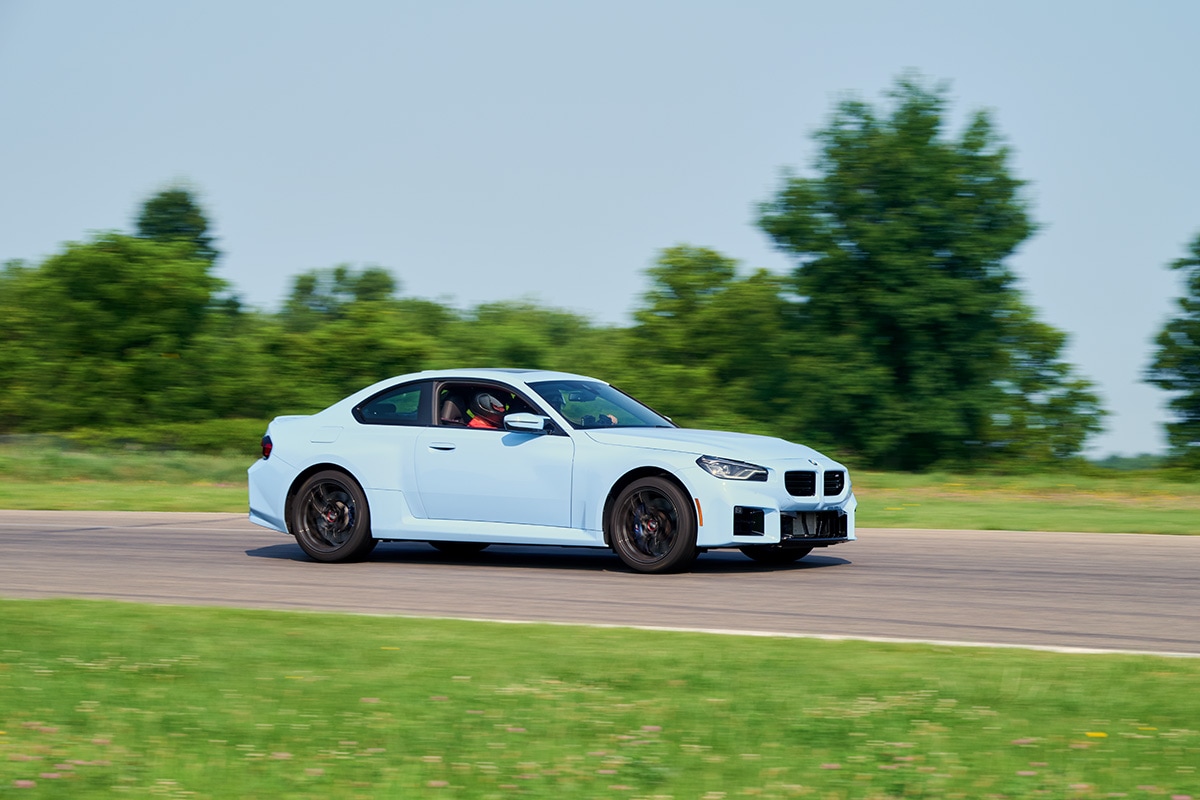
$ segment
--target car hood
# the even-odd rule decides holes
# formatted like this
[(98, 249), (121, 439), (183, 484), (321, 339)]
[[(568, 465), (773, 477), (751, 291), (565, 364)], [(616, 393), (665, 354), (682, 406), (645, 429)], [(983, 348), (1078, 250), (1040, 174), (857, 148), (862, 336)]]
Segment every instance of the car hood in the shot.
[(784, 460), (811, 459), (826, 467), (840, 465), (812, 448), (774, 437), (740, 433), (682, 428), (630, 428), (626, 429), (589, 429), (583, 433), (597, 443), (616, 446), (637, 447), (728, 458), (755, 463), (772, 462)]

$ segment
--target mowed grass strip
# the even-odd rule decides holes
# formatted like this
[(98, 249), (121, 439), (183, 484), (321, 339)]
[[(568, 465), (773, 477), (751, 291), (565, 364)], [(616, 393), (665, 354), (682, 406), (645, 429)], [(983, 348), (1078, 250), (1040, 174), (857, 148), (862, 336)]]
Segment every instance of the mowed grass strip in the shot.
[(17, 510), (122, 511), (176, 511), (245, 513), (249, 507), (246, 486), (215, 485), (199, 483), (174, 484), (155, 481), (103, 481), (75, 480), (38, 483), (0, 479), (0, 508)]
[[(970, 475), (853, 472), (854, 489), (859, 501), (858, 524), (862, 527), (886, 527), (1190, 534), (1200, 534), (1200, 479), (1165, 471), (1126, 472), (1093, 470), (1093, 474), (1013, 475), (974, 474)], [(247, 507), (246, 470), (255, 460), (247, 456), (128, 450), (102, 451), (72, 449), (49, 437), (0, 445), (0, 509), (244, 512)]]
[(224, 512), (245, 512), (248, 505), (245, 471), (255, 459), (243, 456), (202, 454), (179, 451), (95, 451), (70, 448), (50, 437), (23, 437), (21, 442), (0, 444), (0, 508), (27, 510), (183, 511)]
[(917, 797), (1200, 797), (1200, 660), (895, 645), (199, 608), (163, 608), (100, 601), (0, 601), (0, 795), (27, 788), (31, 797), (529, 797), (534, 798)]
[(1200, 534), (1200, 481), (1191, 476), (1159, 470), (1139, 472), (1121, 472), (1086, 474), (1059, 473), (1050, 475), (932, 474), (863, 473), (854, 475), (860, 525), (867, 527), (1149, 533), (1172, 534)]

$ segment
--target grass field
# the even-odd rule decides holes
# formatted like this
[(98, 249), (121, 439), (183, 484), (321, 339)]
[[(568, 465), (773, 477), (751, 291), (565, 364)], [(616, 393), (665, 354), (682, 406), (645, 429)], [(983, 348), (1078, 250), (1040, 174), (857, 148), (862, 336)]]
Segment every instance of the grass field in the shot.
[(912, 646), (254, 611), (162, 608), (95, 601), (0, 601), (0, 794), (36, 797), (243, 797), (696, 798), (1103, 798), (1200, 798), (1200, 660)]
[[(893, 645), (216, 609), (179, 609), (96, 602), (0, 600), (0, 797), (369, 798), (373, 797), (726, 799), (739, 798), (1200, 798), (1200, 660)], [(861, 526), (1200, 533), (1200, 485), (1159, 472), (1029, 476), (854, 474)], [(99, 452), (34, 439), (0, 444), (0, 508), (246, 511), (245, 469), (254, 458), (133, 450)]]
[[(852, 472), (859, 504), (858, 524), (863, 527), (891, 527), (1200, 534), (1200, 481), (1164, 471), (1093, 471), (1089, 474), (1026, 475), (1022, 476), (920, 474)], [(50, 439), (28, 440), (0, 445), (0, 507), (15, 509), (205, 511), (245, 512), (247, 505), (244, 473), (254, 457), (149, 451), (95, 451), (72, 449)]]
[(0, 508), (15, 509), (77, 510), (220, 511), (241, 512), (247, 509), (246, 472), (254, 457), (174, 452), (136, 451), (102, 451), (70, 448), (48, 437), (25, 437), (23, 441), (0, 444)]
[(1021, 476), (867, 473), (855, 475), (855, 491), (860, 501), (859, 524), (868, 527), (902, 527), (992, 530), (1028, 530), (1183, 534), (1200, 534), (1200, 481), (1164, 471), (1080, 474), (1026, 475)]

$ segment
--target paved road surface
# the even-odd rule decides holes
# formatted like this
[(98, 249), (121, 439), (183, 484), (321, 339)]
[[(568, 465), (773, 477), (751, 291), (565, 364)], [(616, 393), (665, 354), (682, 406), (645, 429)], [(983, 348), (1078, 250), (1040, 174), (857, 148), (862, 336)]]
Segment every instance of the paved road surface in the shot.
[(529, 620), (1167, 652), (1200, 655), (1200, 537), (1096, 534), (891, 530), (860, 530), (860, 542), (817, 551), (799, 564), (782, 568), (760, 566), (736, 552), (706, 553), (689, 574), (656, 576), (630, 574), (609, 551), (497, 547), (465, 560), (448, 557), (423, 544), (382, 544), (367, 564), (328, 565), (309, 562), (291, 538), (253, 526), (240, 514), (199, 514), (0, 511), (0, 596), (105, 598), (156, 603), (217, 605), (513, 620)]

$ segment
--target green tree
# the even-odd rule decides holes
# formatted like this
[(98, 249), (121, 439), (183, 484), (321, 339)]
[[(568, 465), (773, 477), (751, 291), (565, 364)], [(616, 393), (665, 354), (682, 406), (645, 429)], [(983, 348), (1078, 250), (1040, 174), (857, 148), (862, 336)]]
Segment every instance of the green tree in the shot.
[(439, 337), (445, 345), (446, 365), (462, 366), (533, 368), (611, 375), (613, 366), (621, 363), (624, 356), (622, 350), (623, 336), (619, 330), (595, 326), (586, 318), (568, 311), (540, 306), (528, 300), (507, 300), (482, 304), (458, 316), (453, 323), (443, 328)]
[(43, 327), (39, 306), (38, 273), (35, 268), (20, 260), (13, 260), (6, 263), (0, 271), (0, 383), (4, 388), (0, 393), (0, 432), (24, 431), (31, 421), (38, 417), (46, 402), (43, 384), (49, 376), (46, 367), (47, 354), (42, 337)]
[(1089, 382), (1076, 376), (1073, 367), (1061, 358), (1067, 339), (1064, 333), (1036, 319), (1031, 309), (1019, 304), (1003, 320), (1001, 340), (1003, 358), (997, 383), (1003, 394), (989, 418), (991, 424), (986, 441), (996, 457), (1010, 463), (1025, 461), (1040, 464), (1077, 455), (1083, 448), (1088, 438), (1102, 430), (1101, 420), (1107, 415)]
[[(945, 135), (945, 89), (930, 90), (907, 77), (890, 90), (891, 112), (882, 113), (858, 99), (841, 102), (828, 125), (815, 136), (820, 146), (815, 178), (789, 176), (774, 199), (762, 205), (759, 223), (780, 248), (797, 259), (792, 288), (800, 300), (796, 334), (814, 371), (795, 385), (819, 440), (832, 440), (881, 468), (920, 469), (941, 463), (971, 464), (1017, 452), (1006, 444), (1030, 439), (1042, 419), (1018, 413), (1021, 396), (1060, 423), (1069, 421), (1085, 435), (1062, 442), (1055, 455), (1073, 455), (1099, 423), (1099, 406), (1087, 385), (1057, 358), (1063, 342), (1049, 326), (1013, 323), (1030, 317), (1005, 260), (1036, 230), (1022, 194), (1023, 183), (1010, 173), (1008, 153), (986, 112), (974, 113), (957, 139)], [(1021, 350), (1038, 355), (1054, 368), (1036, 370), (1042, 397), (1054, 397), (1052, 405), (1028, 394)]]
[(185, 188), (176, 186), (161, 191), (144, 202), (136, 220), (137, 236), (158, 241), (188, 241), (195, 249), (196, 256), (209, 262), (214, 262), (219, 256), (209, 232), (208, 219), (191, 192)]
[(317, 410), (356, 390), (387, 377), (428, 368), (441, 351), (434, 335), (412, 324), (409, 315), (392, 303), (353, 303), (338, 317), (304, 332), (289, 331), (282, 342), (280, 363), (288, 365), (290, 390), (285, 402), (288, 410), (305, 413)]
[(400, 283), (386, 269), (371, 266), (358, 271), (344, 264), (332, 268), (310, 270), (295, 277), (286, 303), (273, 324), (264, 328), (263, 353), (276, 364), (287, 364), (290, 391), (278, 398), (274, 413), (308, 413), (317, 410), (358, 389), (386, 377), (440, 365), (458, 318), (451, 310), (430, 301), (395, 297)]
[(628, 341), (629, 355), (617, 370), (623, 385), (680, 423), (693, 427), (726, 428), (784, 435), (797, 435), (785, 388), (788, 378), (787, 365), (793, 354), (788, 334), (793, 305), (783, 298), (783, 281), (763, 270), (740, 277), (737, 262), (707, 248), (681, 245), (663, 250), (647, 274), (651, 284), (635, 314), (636, 324)]
[(352, 303), (392, 300), (400, 288), (400, 284), (390, 272), (380, 267), (367, 267), (359, 271), (343, 264), (327, 269), (313, 269), (296, 276), (284, 308), (284, 313), (290, 328), (303, 330), (341, 317)]
[(1178, 315), (1168, 321), (1156, 338), (1156, 352), (1147, 374), (1147, 381), (1173, 394), (1168, 404), (1174, 418), (1166, 427), (1172, 461), (1200, 470), (1200, 234), (1190, 245), (1188, 255), (1173, 262), (1170, 266), (1184, 274), (1185, 294), (1177, 299)]
[(7, 392), (0, 402), (0, 420), (7, 429), (62, 429), (84, 425), (92, 426), (143, 418), (186, 419), (194, 412), (167, 400), (173, 389), (195, 379), (182, 355), (204, 327), (213, 295), (224, 287), (222, 282), (210, 274), (211, 262), (197, 258), (190, 242), (160, 242), (106, 232), (85, 243), (72, 243), (34, 269), (22, 264), (8, 264), (0, 278), (0, 337), (5, 344), (0, 373), (5, 376)]
[(275, 315), (255, 311), (247, 312), (218, 302), (210, 311), (203, 325), (182, 349), (176, 363), (181, 373), (178, 379), (158, 391), (161, 403), (172, 409), (177, 419), (198, 420), (241, 417), (265, 420), (295, 408), (290, 405), (294, 391), (280, 391), (279, 375), (282, 363), (270, 348), (283, 332)]

